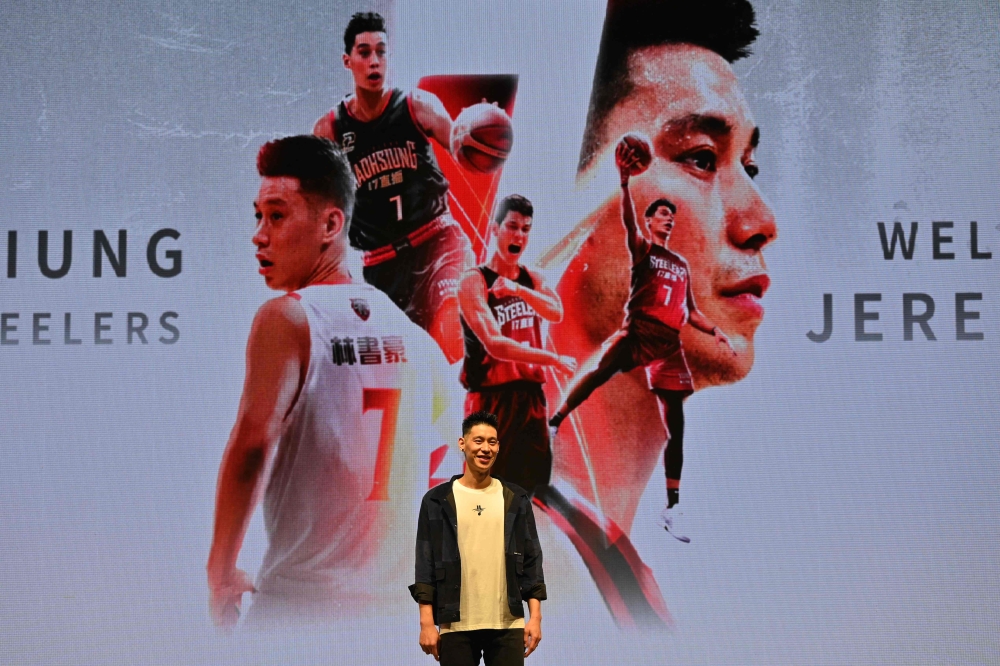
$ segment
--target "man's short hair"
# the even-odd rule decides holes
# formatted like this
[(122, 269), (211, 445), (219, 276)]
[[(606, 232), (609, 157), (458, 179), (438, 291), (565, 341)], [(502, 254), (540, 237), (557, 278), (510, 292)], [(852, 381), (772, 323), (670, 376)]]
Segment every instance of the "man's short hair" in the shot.
[(601, 148), (601, 138), (608, 113), (633, 90), (628, 69), (628, 58), (635, 50), (650, 46), (673, 44), (689, 44), (713, 51), (731, 63), (749, 54), (751, 45), (759, 34), (755, 21), (754, 9), (748, 0), (609, 0), (594, 77), (588, 115), (578, 170), (586, 169)]
[(349, 224), (355, 200), (355, 181), (348, 161), (336, 144), (330, 140), (312, 135), (296, 135), (282, 138), (265, 143), (258, 152), (257, 161), (258, 174), (262, 177), (292, 177), (298, 179), (302, 193), (331, 201), (345, 213), (345, 230)]
[(357, 35), (366, 32), (386, 32), (384, 19), (380, 14), (373, 12), (358, 12), (352, 16), (345, 30), (344, 37), (345, 53), (349, 55), (353, 48), (355, 41)]
[(521, 214), (527, 217), (533, 217), (533, 206), (530, 200), (523, 196), (518, 194), (511, 194), (504, 198), (498, 205), (495, 217), (495, 222), (500, 225), (505, 218), (508, 212), (513, 211)]
[(463, 433), (463, 437), (468, 436), (472, 428), (477, 425), (488, 425), (494, 428), (494, 430), (498, 430), (498, 420), (496, 415), (486, 411), (477, 411), (467, 416), (462, 423)]
[(676, 205), (667, 199), (665, 198), (660, 198), (650, 203), (645, 212), (645, 217), (648, 218), (652, 217), (661, 206), (665, 206), (674, 214), (676, 214)]

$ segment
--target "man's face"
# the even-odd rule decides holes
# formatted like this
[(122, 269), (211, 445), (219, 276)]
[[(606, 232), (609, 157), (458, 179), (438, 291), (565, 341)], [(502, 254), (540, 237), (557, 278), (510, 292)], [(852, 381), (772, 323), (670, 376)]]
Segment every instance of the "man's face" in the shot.
[(532, 218), (515, 211), (508, 211), (498, 226), (497, 233), (497, 252), (505, 262), (516, 263), (523, 254), (528, 242), (532, 224)]
[(388, 60), (386, 40), (386, 32), (367, 32), (356, 35), (354, 45), (349, 54), (343, 54), (344, 67), (352, 72), (356, 88), (373, 92), (378, 92), (384, 90), (388, 72)]
[(263, 276), (268, 287), (276, 290), (293, 291), (304, 286), (319, 264), (322, 255), (330, 241), (330, 227), (323, 220), (329, 217), (329, 209), (324, 209), (322, 205), (313, 205), (301, 191), (298, 179), (291, 177), (264, 177), (254, 207), (257, 221), (253, 241), (257, 248), (256, 257), (259, 263), (259, 273)]
[(651, 138), (654, 159), (648, 171), (632, 180), (631, 191), (638, 208), (664, 195), (677, 205), (676, 222), (671, 239), (671, 249), (686, 258), (691, 269), (693, 294), (697, 307), (729, 336), (737, 353), (735, 357), (710, 336), (686, 332), (684, 348), (699, 384), (718, 384), (741, 380), (753, 364), (753, 336), (764, 314), (760, 301), (770, 283), (761, 250), (778, 235), (773, 214), (753, 180), (758, 171), (754, 152), (760, 136), (732, 69), (723, 58), (705, 49), (688, 45), (651, 46), (634, 52), (630, 60), (630, 75), (635, 89), (610, 112), (605, 130), (605, 152), (613, 151), (618, 137), (630, 131), (641, 131)]
[(473, 426), (468, 434), (459, 439), (459, 445), (465, 456), (467, 466), (482, 473), (488, 472), (495, 462), (499, 447), (496, 428), (485, 424), (478, 424)]
[(674, 226), (674, 216), (669, 207), (662, 205), (656, 209), (651, 217), (647, 218), (647, 222), (651, 235), (660, 243), (665, 245), (669, 239)]

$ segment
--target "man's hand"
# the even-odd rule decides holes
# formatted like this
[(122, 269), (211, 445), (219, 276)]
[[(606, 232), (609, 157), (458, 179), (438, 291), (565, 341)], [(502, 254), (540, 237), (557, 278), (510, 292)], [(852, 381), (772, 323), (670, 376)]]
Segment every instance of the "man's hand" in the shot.
[(734, 356), (738, 355), (736, 351), (733, 347), (729, 339), (722, 331), (717, 325), (713, 330), (713, 332), (716, 342), (720, 344), (723, 344), (728, 347)]
[(621, 141), (617, 146), (615, 152), (615, 161), (619, 171), (621, 180), (621, 185), (626, 186), (629, 182), (632, 167), (639, 162), (639, 158), (634, 149), (629, 146), (625, 141)]
[(520, 287), (519, 284), (503, 276), (497, 278), (490, 290), (495, 297), (500, 298), (516, 295)]
[(525, 648), (524, 657), (528, 657), (537, 647), (540, 642), (542, 636), (541, 629), (541, 620), (540, 616), (534, 616), (529, 619), (524, 628), (524, 644)]
[(421, 648), (425, 654), (432, 655), (438, 662), (440, 659), (438, 649), (440, 638), (440, 634), (437, 627), (433, 623), (429, 624), (421, 623), (421, 628), (419, 642)]
[(570, 376), (573, 376), (576, 372), (578, 365), (576, 359), (568, 355), (558, 356), (558, 362), (555, 364), (557, 369)]
[(216, 627), (228, 631), (232, 630), (238, 622), (242, 601), (242, 595), (246, 592), (256, 592), (255, 588), (246, 572), (236, 568), (231, 575), (219, 582), (209, 581), (209, 607), (213, 622)]

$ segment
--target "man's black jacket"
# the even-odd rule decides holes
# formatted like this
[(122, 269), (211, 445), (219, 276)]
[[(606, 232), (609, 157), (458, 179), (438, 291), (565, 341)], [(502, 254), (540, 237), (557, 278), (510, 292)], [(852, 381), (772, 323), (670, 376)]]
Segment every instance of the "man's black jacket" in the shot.
[[(426, 493), (420, 507), (416, 544), (415, 583), (408, 587), (412, 596), (418, 603), (432, 605), (436, 624), (460, 621), (461, 565), (457, 535), (457, 513), (452, 483), (461, 476), (456, 474), (450, 481), (433, 488)], [(505, 507), (504, 534), (507, 592), (509, 608), (513, 617), (524, 617), (522, 600), (533, 598), (540, 600), (547, 599), (542, 569), (542, 554), (538, 539), (529, 494), (519, 487), (501, 480)]]

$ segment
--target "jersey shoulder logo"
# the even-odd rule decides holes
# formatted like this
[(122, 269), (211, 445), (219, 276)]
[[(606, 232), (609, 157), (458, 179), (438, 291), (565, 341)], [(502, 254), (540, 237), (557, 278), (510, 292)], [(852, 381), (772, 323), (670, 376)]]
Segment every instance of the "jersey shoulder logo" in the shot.
[(368, 320), (370, 316), (370, 310), (368, 302), (362, 298), (351, 298), (350, 300), (353, 311), (364, 321)]
[(342, 136), (341, 142), (341, 146), (342, 152), (346, 154), (352, 152), (355, 142), (356, 137), (354, 132), (344, 132)]

